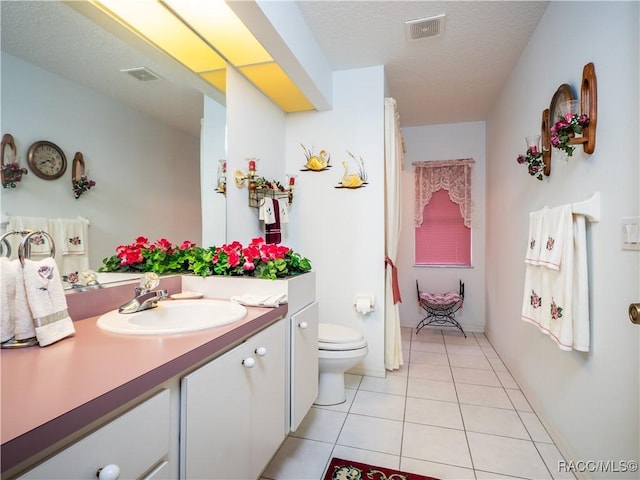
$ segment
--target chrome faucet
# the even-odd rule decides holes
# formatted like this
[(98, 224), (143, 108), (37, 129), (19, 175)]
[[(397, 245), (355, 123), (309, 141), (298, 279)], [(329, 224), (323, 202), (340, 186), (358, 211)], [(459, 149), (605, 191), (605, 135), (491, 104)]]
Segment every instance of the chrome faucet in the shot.
[(146, 273), (141, 279), (140, 284), (135, 289), (135, 296), (133, 299), (119, 307), (119, 313), (128, 314), (138, 312), (156, 307), (158, 301), (167, 298), (167, 291), (163, 289), (161, 290), (151, 290), (159, 284), (159, 280), (157, 275), (152, 273)]

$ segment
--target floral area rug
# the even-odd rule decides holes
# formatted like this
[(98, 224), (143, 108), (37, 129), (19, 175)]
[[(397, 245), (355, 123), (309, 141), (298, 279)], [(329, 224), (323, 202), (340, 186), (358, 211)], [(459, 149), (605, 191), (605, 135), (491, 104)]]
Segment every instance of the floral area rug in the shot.
[(433, 477), (426, 476), (404, 472), (388, 468), (375, 466), (341, 459), (333, 457), (323, 480), (438, 480)]

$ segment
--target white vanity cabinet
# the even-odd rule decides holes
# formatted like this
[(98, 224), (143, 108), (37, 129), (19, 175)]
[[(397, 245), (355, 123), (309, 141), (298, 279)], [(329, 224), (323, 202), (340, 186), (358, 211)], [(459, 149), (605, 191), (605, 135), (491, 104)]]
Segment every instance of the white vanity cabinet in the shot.
[(168, 463), (171, 431), (170, 400), (170, 392), (164, 389), (157, 394), (126, 412), (19, 477), (21, 479), (61, 480), (80, 479), (93, 480), (98, 478), (97, 473), (99, 469), (110, 466), (111, 471), (104, 469), (102, 478), (119, 478), (114, 475), (118, 469), (120, 479), (131, 479), (135, 478), (147, 480), (169, 479), (169, 467)]
[(318, 302), (314, 302), (290, 316), (290, 334), (291, 344), (289, 348), (291, 353), (290, 362), (290, 415), (289, 422), (291, 431), (296, 431), (316, 399), (318, 394)]
[(229, 351), (184, 377), (181, 383), (181, 438), (180, 453), (181, 457), (180, 476), (187, 479), (245, 479), (257, 478), (280, 446), (286, 435), (285, 423), (285, 320), (280, 320)]
[(274, 280), (243, 277), (222, 277), (212, 276), (204, 278), (197, 276), (182, 276), (182, 290), (203, 292), (209, 298), (229, 298), (233, 296), (246, 294), (263, 295), (285, 294), (288, 299), (288, 313), (286, 319), (286, 379), (287, 391), (285, 402), (287, 430), (295, 431), (317, 397), (318, 379), (318, 305), (316, 297), (315, 272), (310, 272), (296, 276)]

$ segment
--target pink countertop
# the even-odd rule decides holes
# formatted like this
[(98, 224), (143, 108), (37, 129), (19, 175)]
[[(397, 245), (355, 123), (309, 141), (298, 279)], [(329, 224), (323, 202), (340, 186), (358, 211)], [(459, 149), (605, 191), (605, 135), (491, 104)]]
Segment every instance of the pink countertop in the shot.
[(129, 336), (104, 332), (96, 326), (97, 316), (74, 322), (77, 334), (49, 346), (0, 351), (2, 388), (1, 395), (1, 469), (3, 473), (143, 394), (208, 358), (221, 352), (286, 315), (287, 305), (276, 308), (247, 308), (248, 314), (244, 319), (234, 324), (186, 334)]

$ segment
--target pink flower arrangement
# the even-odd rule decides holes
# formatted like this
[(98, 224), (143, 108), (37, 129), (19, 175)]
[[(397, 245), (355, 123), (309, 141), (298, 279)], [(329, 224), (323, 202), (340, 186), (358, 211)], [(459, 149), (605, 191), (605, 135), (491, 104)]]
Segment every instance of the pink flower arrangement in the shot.
[(578, 115), (577, 113), (568, 113), (552, 126), (550, 130), (550, 142), (553, 147), (565, 151), (568, 156), (572, 156), (575, 147), (570, 144), (570, 139), (576, 135), (574, 134), (581, 134), (584, 128), (588, 126), (589, 122), (589, 117), (585, 114)]
[(154, 272), (159, 274), (174, 273), (191, 273), (203, 276), (212, 275), (237, 276), (253, 276), (273, 279), (301, 273), (311, 270), (310, 261), (286, 246), (275, 244), (267, 244), (263, 238), (254, 238), (246, 247), (237, 241), (217, 247), (203, 248), (188, 240), (177, 246), (163, 238), (151, 244), (147, 237), (138, 237), (132, 244), (117, 246), (115, 255), (103, 260), (103, 266), (99, 271), (114, 272)]
[(543, 180), (543, 176), (544, 166), (542, 158), (542, 154), (535, 145), (529, 147), (525, 155), (519, 155), (516, 160), (518, 164), (528, 164), (528, 172), (531, 176), (535, 176), (539, 180)]

